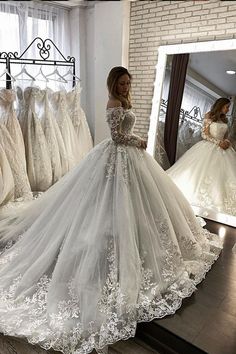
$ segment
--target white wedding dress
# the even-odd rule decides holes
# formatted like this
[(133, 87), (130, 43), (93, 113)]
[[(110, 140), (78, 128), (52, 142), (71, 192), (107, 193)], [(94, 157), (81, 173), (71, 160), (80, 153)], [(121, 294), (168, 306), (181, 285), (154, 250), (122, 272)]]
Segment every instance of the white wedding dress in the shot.
[(68, 166), (69, 170), (76, 166), (81, 160), (83, 156), (81, 151), (79, 147), (78, 140), (74, 127), (69, 115), (67, 104), (67, 92), (64, 90), (63, 90), (52, 93), (51, 99), (52, 105), (54, 108), (54, 116), (57, 120), (58, 126), (59, 126), (64, 143), (67, 155)]
[[(201, 136), (205, 139), (196, 144), (183, 155), (167, 172), (185, 196), (191, 205), (200, 207), (236, 216), (236, 151), (231, 147), (224, 151), (218, 144), (226, 135), (228, 130), (227, 124), (222, 122), (212, 122), (205, 118), (204, 128)], [(210, 134), (204, 133), (206, 125), (209, 129)]]
[(199, 141), (202, 140), (201, 135), (201, 125), (199, 125), (195, 122), (193, 121), (185, 120), (180, 124), (178, 132), (177, 146), (176, 159), (178, 159), (195, 144)]
[(18, 87), (17, 92), (20, 107), (19, 108), (19, 118), (24, 139), (26, 155), (27, 171), (30, 184), (32, 191), (36, 192), (41, 191), (46, 191), (52, 184), (52, 171), (51, 160), (49, 150), (40, 120), (36, 111), (36, 106), (42, 104), (43, 97), (43, 93), (38, 87), (28, 87), (23, 91)]
[(181, 306), (182, 299), (191, 295), (219, 255), (222, 246), (219, 238), (201, 227), (183, 195), (154, 159), (145, 151), (139, 148), (140, 138), (132, 134), (135, 117), (131, 110), (125, 110), (120, 107), (107, 110), (107, 120), (111, 130), (112, 139), (106, 139), (90, 151), (80, 163), (47, 191), (43, 196), (12, 216), (1, 215), (0, 230), (1, 244), (5, 246), (0, 257), (0, 331), (8, 335), (26, 337), (30, 343), (36, 343), (47, 349), (51, 347), (66, 354), (86, 354), (122, 339), (126, 339), (135, 335), (137, 322), (146, 321), (172, 314)]
[[(2, 156), (2, 164), (1, 169), (7, 169), (4, 171), (2, 170), (2, 177), (5, 173), (5, 187), (12, 185), (12, 178), (13, 176), (14, 190), (14, 198), (19, 200), (19, 199), (32, 199), (32, 195), (28, 177), (27, 175), (25, 154), (23, 138), (20, 126), (18, 121), (16, 115), (13, 104), (15, 100), (15, 91), (6, 89), (0, 89), (0, 110), (1, 114), (0, 121), (0, 142), (1, 146), (5, 153), (5, 156)], [(8, 171), (10, 166), (12, 174), (10, 175)], [(9, 160), (7, 165), (6, 161), (5, 157)], [(9, 179), (7, 184), (6, 175)]]
[(73, 89), (73, 90), (67, 93), (67, 103), (70, 116), (72, 122), (77, 136), (77, 142), (80, 153), (82, 158), (92, 149), (93, 145), (93, 143), (91, 135), (85, 114), (80, 104), (80, 94), (82, 90), (78, 85)]

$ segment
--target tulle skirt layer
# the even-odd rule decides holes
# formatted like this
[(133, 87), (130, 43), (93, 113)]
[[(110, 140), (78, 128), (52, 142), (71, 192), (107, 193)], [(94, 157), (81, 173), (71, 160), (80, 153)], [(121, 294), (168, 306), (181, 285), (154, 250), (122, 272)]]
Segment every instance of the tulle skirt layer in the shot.
[(85, 354), (111, 343), (134, 336), (137, 322), (146, 321), (172, 314), (181, 306), (182, 299), (191, 295), (195, 289), (195, 285), (201, 281), (220, 253), (221, 243), (218, 237), (201, 228), (188, 203), (172, 181), (151, 156), (139, 149), (116, 144), (111, 140), (105, 140), (94, 148), (81, 163), (47, 191), (40, 199), (35, 201), (27, 208), (17, 212), (14, 216), (2, 215), (0, 230), (2, 243), (5, 247), (0, 258), (0, 331), (8, 335), (23, 336), (33, 343), (37, 343), (47, 349), (51, 347), (67, 354)]
[(185, 196), (191, 205), (197, 206), (236, 216), (236, 151), (232, 148), (224, 150), (215, 144), (207, 141), (201, 141), (188, 150), (167, 172)]

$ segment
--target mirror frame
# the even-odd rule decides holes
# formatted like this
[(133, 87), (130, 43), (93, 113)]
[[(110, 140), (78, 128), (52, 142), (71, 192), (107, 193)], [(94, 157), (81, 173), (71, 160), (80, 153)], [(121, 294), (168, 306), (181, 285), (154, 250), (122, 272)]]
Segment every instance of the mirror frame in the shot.
[(221, 40), (201, 42), (195, 42), (191, 43), (170, 45), (160, 46), (158, 49), (158, 59), (156, 67), (156, 74), (154, 84), (154, 91), (153, 95), (148, 136), (147, 152), (154, 157), (155, 153), (157, 133), (157, 129), (162, 95), (162, 91), (167, 61), (167, 55), (187, 53), (192, 54), (190, 53), (210, 52), (217, 51), (236, 50), (236, 39), (227, 39), (225, 40)]
[[(184, 44), (170, 45), (160, 46), (158, 49), (158, 59), (156, 67), (156, 73), (154, 85), (154, 90), (152, 102), (152, 108), (150, 117), (150, 121), (148, 135), (148, 139), (147, 152), (154, 157), (155, 155), (157, 132), (162, 95), (162, 90), (164, 81), (167, 62), (167, 55), (187, 53), (192, 54), (190, 53), (210, 52), (217, 51), (236, 50), (236, 39), (221, 40), (189, 43)], [(208, 219), (220, 222), (221, 223), (235, 227), (236, 227), (236, 217), (231, 215), (225, 214), (219, 214), (218, 212), (216, 216), (214, 213), (212, 215), (208, 215)]]

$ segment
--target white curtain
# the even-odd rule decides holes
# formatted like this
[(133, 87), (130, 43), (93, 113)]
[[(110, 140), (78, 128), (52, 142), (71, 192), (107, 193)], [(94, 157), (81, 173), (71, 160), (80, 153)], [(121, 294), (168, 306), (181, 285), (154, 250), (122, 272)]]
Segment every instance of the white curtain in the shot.
[[(44, 40), (48, 38), (52, 40), (66, 58), (70, 55), (71, 50), (70, 45), (69, 11), (64, 9), (43, 3), (32, 1), (20, 2), (22, 1), (0, 1), (0, 52), (7, 51), (18, 52), (19, 55), (25, 50), (35, 37), (40, 37)], [(27, 51), (24, 57), (27, 58), (40, 58), (39, 53), (36, 43)], [(27, 65), (27, 71), (34, 76), (39, 71), (40, 67), (31, 65)], [(50, 52), (50, 59), (63, 59), (58, 52), (51, 49)], [(45, 75), (50, 73), (54, 70), (54, 66), (48, 67), (44, 66), (42, 69)], [(21, 67), (14, 64), (11, 69), (13, 75), (20, 71)], [(66, 73), (66, 69), (60, 67), (59, 71), (62, 75)], [(1, 64), (1, 70), (3, 71), (5, 65)]]

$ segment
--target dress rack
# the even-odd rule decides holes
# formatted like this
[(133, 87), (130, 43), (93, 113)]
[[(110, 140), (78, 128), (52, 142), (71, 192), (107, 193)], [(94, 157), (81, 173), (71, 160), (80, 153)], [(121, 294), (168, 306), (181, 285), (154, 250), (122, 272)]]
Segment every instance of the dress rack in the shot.
[[(23, 52), (23, 53), (19, 55), (18, 52), (0, 52), (0, 63), (5, 63), (6, 69), (6, 88), (8, 89), (12, 88), (12, 84), (11, 69), (12, 65), (17, 64), (37, 65), (44, 66), (44, 65), (49, 66), (60, 66), (72, 68), (72, 82), (73, 88), (76, 84), (75, 63), (75, 58), (70, 56), (66, 58), (52, 40), (48, 38), (44, 40), (40, 37), (36, 37)], [(30, 59), (25, 57), (26, 52), (34, 45), (36, 45), (39, 51), (40, 58), (34, 58)], [(60, 60), (52, 59), (50, 57), (50, 50), (55, 49), (60, 56)]]
[[(184, 120), (188, 120), (193, 121), (199, 124), (202, 124), (203, 119), (202, 116), (200, 108), (201, 107), (195, 106), (189, 111), (185, 110), (181, 108), (180, 113), (180, 123), (183, 123)], [(166, 112), (167, 106), (168, 104), (168, 100), (166, 100), (162, 99), (161, 104), (161, 108), (163, 112)]]

